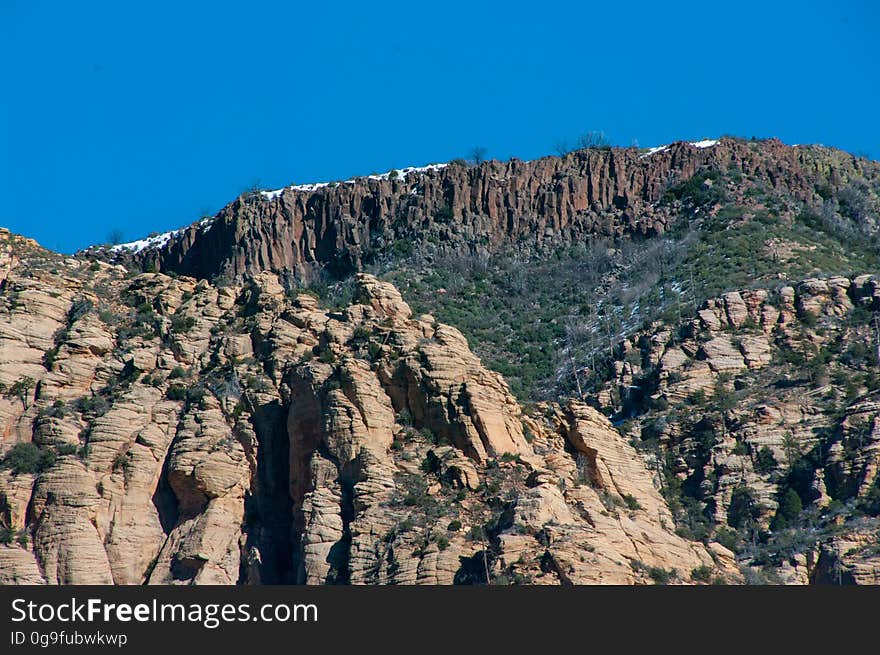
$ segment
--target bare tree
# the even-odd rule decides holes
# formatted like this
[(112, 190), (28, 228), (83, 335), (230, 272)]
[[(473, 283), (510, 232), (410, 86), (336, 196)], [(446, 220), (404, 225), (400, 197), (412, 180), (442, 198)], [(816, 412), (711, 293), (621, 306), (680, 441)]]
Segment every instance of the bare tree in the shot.
[(117, 228), (110, 231), (108, 235), (108, 242), (112, 245), (118, 245), (122, 242), (124, 237), (123, 232)]
[(603, 131), (590, 131), (578, 137), (577, 144), (578, 149), (606, 149), (610, 147), (610, 142)]
[(487, 152), (486, 148), (479, 146), (475, 146), (470, 152), (469, 158), (473, 165), (477, 166), (481, 164), (485, 159)]
[(559, 156), (563, 157), (571, 152), (572, 150), (567, 140), (563, 139), (564, 140), (557, 141), (555, 145), (554, 144), (554, 149)]

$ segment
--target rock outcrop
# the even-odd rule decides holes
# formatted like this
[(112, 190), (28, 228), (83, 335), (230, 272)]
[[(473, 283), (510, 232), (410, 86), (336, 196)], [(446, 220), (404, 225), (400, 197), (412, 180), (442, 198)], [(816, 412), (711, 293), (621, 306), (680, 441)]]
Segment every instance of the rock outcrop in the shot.
[[(456, 329), (413, 314), (394, 287), (365, 274), (357, 276), (354, 303), (338, 311), (325, 310), (309, 295), (290, 296), (273, 273), (262, 273), (241, 286), (218, 287), (189, 278), (150, 273), (131, 276), (122, 268), (38, 252), (5, 261), (0, 326), (3, 331), (2, 468), (0, 472), (0, 514), (7, 543), (0, 547), (0, 581), (10, 583), (91, 584), (381, 583), (424, 584), (527, 582), (539, 584), (677, 581), (739, 579), (731, 554), (718, 544), (705, 545), (681, 538), (642, 458), (600, 414), (584, 404), (544, 405), (525, 414), (501, 376), (485, 368)], [(22, 457), (27, 448), (39, 461)]]
[[(675, 212), (660, 202), (672, 183), (686, 181), (700, 170), (724, 171), (809, 205), (822, 204), (819, 192), (829, 184), (839, 189), (854, 179), (880, 175), (877, 163), (816, 146), (789, 147), (776, 140), (752, 142), (725, 138), (706, 148), (681, 141), (649, 154), (636, 148), (591, 149), (530, 161), (488, 161), (473, 167), (455, 163), (391, 175), (363, 177), (340, 183), (295, 186), (273, 192), (255, 192), (241, 196), (214, 216), (146, 244), (136, 252), (124, 247), (93, 250), (94, 255), (146, 269), (174, 272), (200, 278), (223, 277), (236, 280), (268, 270), (308, 282), (324, 269), (338, 276), (362, 269), (366, 264), (415, 249), (437, 254), (460, 252), (485, 255), (506, 247), (522, 247), (534, 252), (582, 242), (591, 236), (647, 236), (665, 233), (675, 219)], [(742, 199), (745, 184), (735, 191)]]
[[(244, 194), (211, 219), (144, 241), (66, 257), (0, 231), (0, 583), (67, 584), (305, 584), (870, 583), (876, 582), (880, 476), (880, 377), (877, 373), (880, 283), (874, 275), (817, 273), (870, 269), (877, 256), (856, 242), (876, 237), (880, 165), (823, 147), (727, 139), (655, 149), (590, 149), (538, 160), (439, 165), (345, 181)], [(551, 350), (568, 359), (540, 403), (519, 405), (503, 376), (486, 367), (460, 331), (435, 319), (444, 308), (410, 295), (415, 313), (393, 285), (363, 272), (382, 269), (406, 292), (459, 300), (462, 329), (496, 311), (503, 328), (480, 340), (480, 351), (519, 385), (559, 364)], [(580, 258), (565, 262), (558, 298), (547, 275), (529, 296), (522, 261), (546, 264), (560, 247)], [(713, 258), (736, 269), (738, 292), (724, 275), (697, 275)], [(510, 313), (504, 296), (479, 304), (492, 284), (519, 300)], [(322, 288), (328, 272), (339, 303), (302, 290)], [(633, 264), (633, 239), (660, 235)], [(498, 253), (508, 268), (488, 268), (488, 256)], [(466, 275), (479, 282), (456, 296)], [(595, 265), (581, 286), (571, 281)], [(510, 350), (514, 366), (494, 355)]]
[[(629, 432), (637, 442), (657, 442), (666, 477), (681, 489), (683, 502), (690, 503), (689, 517), (678, 516), (700, 531), (736, 530), (767, 543), (772, 556), (771, 578), (791, 582), (873, 582), (877, 567), (876, 537), (880, 494), (878, 425), (880, 418), (875, 381), (878, 343), (874, 317), (880, 308), (877, 277), (869, 275), (812, 278), (771, 291), (759, 289), (728, 293), (708, 301), (676, 331), (661, 323), (625, 341), (611, 370), (612, 382), (601, 390), (596, 401), (630, 419)], [(785, 537), (785, 528), (797, 520), (810, 522), (801, 535)], [(773, 532), (779, 532), (789, 542), (774, 547)], [(768, 558), (743, 545), (766, 568)], [(796, 543), (805, 534), (814, 535), (807, 543)], [(794, 548), (787, 558), (779, 553)]]

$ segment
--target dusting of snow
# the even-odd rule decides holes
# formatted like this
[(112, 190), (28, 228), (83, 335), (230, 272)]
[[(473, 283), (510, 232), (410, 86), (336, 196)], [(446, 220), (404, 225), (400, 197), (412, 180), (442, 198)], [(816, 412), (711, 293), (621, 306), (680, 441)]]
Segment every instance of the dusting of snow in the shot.
[[(121, 252), (138, 253), (148, 248), (160, 248), (167, 244), (170, 240), (183, 232), (186, 228), (177, 229), (131, 242), (111, 246), (109, 250), (113, 252)], [(207, 232), (212, 226), (215, 220), (215, 217), (204, 217), (192, 225), (199, 228), (201, 232)]]
[(639, 157), (644, 158), (659, 152), (664, 152), (662, 151), (668, 150), (669, 146), (667, 144), (662, 146), (653, 147), (646, 149), (648, 150)]
[(439, 170), (447, 166), (447, 164), (431, 164), (420, 167), (408, 167), (401, 169), (395, 169), (384, 174), (367, 176), (370, 179), (377, 179), (375, 180), (389, 179), (392, 173), (396, 171), (397, 175), (397, 179), (405, 179), (408, 175), (422, 173), (435, 170)]
[[(435, 170), (439, 170), (447, 166), (447, 164), (429, 164), (429, 165), (418, 167), (408, 167), (400, 169), (393, 169), (387, 173), (375, 175), (366, 176), (366, 179), (377, 180), (384, 180), (391, 179), (392, 173), (396, 173), (395, 178), (402, 180), (412, 174), (417, 174)], [(331, 182), (319, 182), (305, 184), (293, 185), (279, 189), (268, 191), (262, 191), (261, 194), (270, 201), (278, 197), (286, 190), (312, 192), (322, 188), (330, 186)], [(359, 178), (353, 178), (340, 183), (345, 184), (355, 184)]]
[[(138, 253), (149, 248), (161, 248), (188, 228), (181, 228), (167, 232), (131, 242), (110, 246), (109, 251), (116, 252)], [(366, 179), (379, 180), (391, 179), (393, 173), (394, 179), (405, 180), (408, 176), (442, 169), (448, 164), (430, 164), (425, 166), (395, 169), (384, 174), (365, 176)], [(312, 192), (331, 185), (330, 181), (304, 184), (294, 185), (275, 190), (260, 192), (264, 197), (270, 200), (277, 198), (286, 190)], [(202, 233), (210, 230), (215, 220), (215, 217), (205, 217), (194, 224)], [(354, 178), (341, 182), (344, 184), (354, 184), (359, 178)]]
[(272, 200), (281, 195), (286, 188), (276, 190), (268, 191), (261, 191), (261, 194), (268, 199)]
[(159, 248), (165, 245), (170, 239), (183, 231), (183, 229), (178, 229), (135, 241), (111, 246), (110, 250), (114, 252), (126, 252), (137, 253), (148, 248)]
[[(694, 142), (689, 142), (690, 145), (700, 149), (712, 147), (718, 144), (718, 140), (705, 139)], [(665, 151), (669, 149), (669, 144), (650, 148), (640, 155), (640, 158), (645, 158), (657, 153)]]

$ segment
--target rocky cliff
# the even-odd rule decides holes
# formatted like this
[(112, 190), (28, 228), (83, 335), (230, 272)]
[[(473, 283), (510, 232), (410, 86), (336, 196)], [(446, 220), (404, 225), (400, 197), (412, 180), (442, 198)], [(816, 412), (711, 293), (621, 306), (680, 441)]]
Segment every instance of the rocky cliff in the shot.
[(583, 583), (877, 583), (879, 543), (880, 256), (880, 165), (829, 148), (727, 139), (651, 149), (590, 149), (529, 162), (449, 163), (350, 180), (246, 193), (215, 216), (178, 231), (67, 258), (5, 231), (0, 236), (0, 583), (578, 584)]
[(876, 314), (880, 308), (880, 280), (872, 275), (807, 279), (795, 285), (731, 292), (705, 302), (694, 317), (678, 325), (656, 324), (622, 343), (609, 370), (609, 383), (598, 393), (597, 402), (614, 408), (636, 446), (656, 453), (655, 467), (664, 473), (665, 489), (686, 534), (699, 538), (712, 534), (740, 552), (755, 580), (768, 581), (878, 584), (880, 580), (879, 520), (880, 510), (880, 411), (877, 369), (880, 344)]
[(285, 272), (301, 282), (311, 280), (324, 269), (338, 277), (363, 269), (365, 265), (417, 250), (428, 255), (454, 252), (489, 253), (516, 246), (532, 253), (583, 242), (592, 236), (650, 236), (664, 233), (676, 219), (676, 209), (661, 202), (672, 184), (684, 182), (700, 171), (718, 171), (737, 176), (740, 197), (751, 187), (760, 186), (812, 206), (856, 180), (880, 178), (880, 164), (819, 146), (789, 147), (776, 140), (753, 141), (725, 138), (696, 144), (681, 142), (655, 149), (619, 148), (578, 150), (562, 157), (547, 157), (532, 161), (489, 161), (473, 167), (460, 162), (399, 171), (336, 183), (299, 185), (275, 191), (245, 193), (217, 214), (183, 229), (126, 246), (92, 249), (90, 254), (127, 265), (209, 279), (218, 276), (241, 281), (244, 276), (264, 271)]
[(132, 274), (121, 267), (60, 256), (7, 233), (0, 263), (0, 416), (3, 468), (0, 472), (0, 582), (70, 584), (317, 583), (625, 583), (740, 579), (729, 550), (716, 543), (690, 541), (675, 533), (673, 518), (641, 456), (601, 414), (583, 403), (545, 404), (524, 411), (512, 397), (503, 378), (482, 366), (459, 331), (426, 315), (414, 316), (395, 288), (368, 275), (359, 275), (354, 303), (338, 311), (322, 308), (313, 296), (288, 294), (273, 273), (261, 273), (240, 286), (215, 286), (204, 280), (150, 273)]

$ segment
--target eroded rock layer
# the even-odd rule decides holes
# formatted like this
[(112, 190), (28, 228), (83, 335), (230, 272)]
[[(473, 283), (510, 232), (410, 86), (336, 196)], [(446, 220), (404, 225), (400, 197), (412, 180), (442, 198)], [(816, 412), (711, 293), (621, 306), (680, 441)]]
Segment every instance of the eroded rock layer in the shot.
[(123, 268), (55, 255), (7, 234), (0, 302), (0, 421), (4, 467), (0, 473), (0, 516), (6, 538), (0, 548), (0, 583), (100, 584), (373, 583), (427, 584), (525, 582), (540, 584), (715, 580), (738, 581), (731, 553), (718, 544), (689, 541), (676, 534), (671, 515), (641, 457), (598, 411), (582, 403), (545, 404), (524, 413), (500, 375), (484, 368), (457, 329), (412, 313), (393, 286), (360, 274), (354, 304), (334, 312), (321, 307), (311, 295), (288, 295), (274, 273), (262, 273), (244, 285), (219, 287), (190, 278), (150, 273), (131, 275)]
[(734, 175), (808, 205), (821, 204), (823, 195), (846, 186), (851, 180), (879, 176), (877, 163), (817, 146), (789, 147), (776, 140), (750, 142), (726, 138), (706, 148), (681, 141), (651, 154), (635, 148), (591, 149), (530, 161), (490, 161), (471, 167), (459, 163), (396, 175), (364, 177), (340, 183), (292, 187), (276, 192), (243, 194), (212, 219), (201, 221), (135, 253), (122, 249), (95, 251), (99, 256), (149, 270), (171, 271), (200, 278), (219, 276), (234, 279), (268, 270), (308, 281), (324, 268), (337, 276), (359, 270), (366, 264), (416, 249), (429, 253), (462, 252), (485, 255), (506, 247), (524, 247), (533, 252), (582, 242), (591, 236), (651, 236), (667, 231), (676, 214), (659, 203), (672, 183), (687, 180), (699, 171), (714, 170)]

